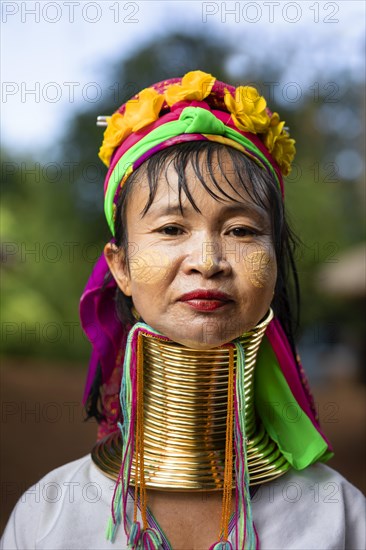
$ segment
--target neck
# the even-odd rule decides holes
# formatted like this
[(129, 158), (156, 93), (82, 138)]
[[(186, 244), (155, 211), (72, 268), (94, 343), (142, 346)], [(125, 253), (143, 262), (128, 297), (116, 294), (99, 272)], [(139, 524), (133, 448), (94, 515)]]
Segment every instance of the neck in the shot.
[[(219, 490), (223, 488), (225, 457), (228, 379), (229, 375), (229, 348), (223, 347), (207, 350), (199, 350), (188, 348), (174, 342), (168, 342), (158, 337), (147, 335), (143, 337), (143, 377), (144, 467), (146, 487), (167, 490)], [(245, 399), (244, 415), (249, 477), (252, 485), (271, 480), (287, 471), (289, 465), (256, 417), (254, 398), (254, 383), (255, 367), (258, 350), (266, 329), (273, 316), (271, 309), (267, 317), (252, 330), (239, 338), (245, 353), (244, 387)], [(120, 434), (116, 433), (97, 443), (92, 452), (92, 457), (97, 466), (110, 477), (116, 479), (120, 468), (121, 444)], [(131, 480), (135, 478), (135, 460), (132, 464)]]

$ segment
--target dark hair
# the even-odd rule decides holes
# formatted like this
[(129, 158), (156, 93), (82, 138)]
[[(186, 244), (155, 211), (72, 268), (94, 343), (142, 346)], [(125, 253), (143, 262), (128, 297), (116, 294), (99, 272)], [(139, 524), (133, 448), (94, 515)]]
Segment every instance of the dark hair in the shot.
[[(242, 203), (244, 199), (232, 185), (233, 175), (254, 203), (270, 212), (272, 238), (276, 256), (278, 274), (272, 306), (275, 315), (279, 320), (287, 336), (295, 358), (294, 332), (298, 325), (300, 296), (298, 278), (294, 260), (294, 253), (298, 240), (287, 223), (284, 203), (278, 184), (272, 175), (238, 150), (221, 144), (208, 141), (194, 141), (174, 145), (156, 153), (135, 170), (125, 183), (118, 197), (115, 222), (115, 241), (118, 249), (122, 249), (128, 260), (128, 238), (126, 216), (128, 201), (135, 184), (143, 177), (147, 177), (149, 188), (149, 198), (142, 212), (142, 216), (146, 214), (154, 200), (157, 191), (159, 179), (162, 173), (166, 175), (169, 165), (173, 166), (178, 176), (178, 194), (180, 207), (182, 208), (181, 197), (183, 191), (196, 211), (200, 212), (190, 193), (186, 175), (186, 168), (190, 163), (198, 179), (209, 194), (218, 201), (228, 198), (236, 202)], [(131, 312), (132, 300), (117, 287), (115, 298), (117, 315), (124, 324), (132, 325), (135, 321)], [(99, 389), (96, 383), (90, 394), (88, 416), (96, 416)], [(218, 167), (226, 181), (233, 190), (233, 196), (229, 195), (222, 190), (214, 174), (214, 167)], [(229, 154), (232, 164), (232, 169), (229, 174), (221, 157), (224, 151)], [(217, 190), (217, 194), (208, 187), (206, 183), (208, 176)], [(108, 273), (104, 287), (113, 275)]]

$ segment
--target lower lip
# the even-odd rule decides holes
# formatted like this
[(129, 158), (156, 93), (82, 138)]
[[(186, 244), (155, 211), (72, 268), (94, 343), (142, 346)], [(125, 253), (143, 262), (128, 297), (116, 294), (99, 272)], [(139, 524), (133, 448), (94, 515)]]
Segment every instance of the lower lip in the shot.
[(226, 305), (230, 303), (229, 301), (213, 300), (197, 299), (184, 301), (182, 302), (186, 304), (197, 310), (206, 311), (212, 311), (221, 308)]

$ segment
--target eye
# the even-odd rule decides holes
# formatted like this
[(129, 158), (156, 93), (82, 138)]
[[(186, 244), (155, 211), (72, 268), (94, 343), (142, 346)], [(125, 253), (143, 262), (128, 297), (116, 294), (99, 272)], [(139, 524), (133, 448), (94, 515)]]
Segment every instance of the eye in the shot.
[(175, 236), (179, 235), (183, 233), (183, 229), (180, 228), (180, 227), (173, 225), (168, 225), (166, 226), (161, 228), (157, 231), (163, 234), (171, 236)]
[(235, 237), (255, 236), (259, 233), (255, 230), (244, 226), (238, 226), (228, 231), (228, 233), (230, 233)]

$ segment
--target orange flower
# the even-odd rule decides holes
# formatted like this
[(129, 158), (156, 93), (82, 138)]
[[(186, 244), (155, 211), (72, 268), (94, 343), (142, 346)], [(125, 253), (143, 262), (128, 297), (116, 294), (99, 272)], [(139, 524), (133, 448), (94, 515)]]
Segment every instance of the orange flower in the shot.
[(130, 127), (132, 132), (135, 132), (143, 128), (158, 119), (161, 108), (164, 102), (164, 97), (152, 88), (147, 88), (138, 93), (138, 98), (127, 101), (124, 116), (125, 123)]
[(104, 134), (104, 140), (99, 152), (99, 156), (104, 163), (109, 166), (111, 157), (115, 148), (121, 144), (130, 134), (143, 128), (158, 119), (159, 115), (164, 99), (158, 92), (151, 88), (147, 88), (140, 92), (137, 99), (132, 99), (127, 101), (124, 115), (118, 112), (112, 115), (108, 122), (108, 126)]
[(108, 121), (108, 125), (104, 133), (104, 137), (102, 145), (99, 151), (99, 157), (107, 167), (109, 166), (111, 157), (115, 148), (127, 138), (131, 133), (131, 128), (127, 126), (124, 120), (124, 116), (118, 112), (110, 117)]
[(180, 84), (173, 84), (167, 88), (164, 95), (167, 103), (170, 107), (180, 101), (191, 100), (201, 101), (210, 94), (216, 79), (210, 74), (198, 70), (196, 71), (192, 71), (183, 76)]
[(250, 132), (255, 134), (264, 132), (267, 128), (270, 122), (269, 116), (266, 110), (266, 101), (263, 97), (259, 95), (257, 90), (253, 87), (247, 86), (239, 86), (235, 91), (235, 99), (226, 88), (224, 99), (226, 107), (231, 114), (233, 120), (238, 129), (246, 132)]

